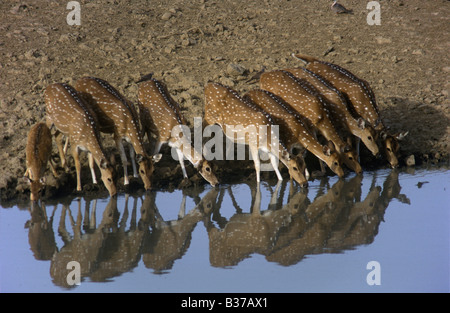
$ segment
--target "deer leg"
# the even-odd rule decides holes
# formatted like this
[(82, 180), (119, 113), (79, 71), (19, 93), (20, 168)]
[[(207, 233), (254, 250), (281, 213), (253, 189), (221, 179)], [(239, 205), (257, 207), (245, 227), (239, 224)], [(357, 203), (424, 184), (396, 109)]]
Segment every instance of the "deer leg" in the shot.
[(250, 151), (253, 159), (258, 183), (260, 182), (260, 164), (259, 151), (257, 147), (250, 147)]
[(52, 160), (50, 156), (49, 160), (49, 164), (52, 172), (54, 176), (54, 177), (58, 177), (58, 175)]
[(181, 219), (185, 217), (186, 211), (186, 195), (183, 195), (182, 201), (180, 207), (179, 213), (178, 214), (178, 218)]
[[(66, 165), (65, 150), (67, 148), (63, 148), (63, 134), (57, 130), (55, 133), (55, 140), (58, 150), (61, 162), (61, 166), (65, 169), (66, 169)], [(68, 142), (68, 139), (67, 140)]]
[(133, 146), (130, 144), (128, 144), (129, 148), (129, 152), (132, 165), (133, 173), (133, 175), (136, 179), (138, 176), (138, 175), (136, 163), (135, 152)]
[(355, 145), (356, 151), (358, 158), (358, 162), (360, 162), (360, 143), (361, 141), (360, 137), (356, 137), (356, 143)]
[(269, 209), (270, 208), (276, 209), (277, 199), (279, 191), (282, 182), (280, 179), (277, 183), (277, 184), (274, 191), (273, 191), (269, 205)]
[(93, 183), (96, 184), (97, 184), (96, 176), (95, 174), (94, 163), (95, 165), (94, 159), (92, 153), (89, 152), (88, 154), (88, 158), (89, 164), (90, 169)]
[(181, 149), (177, 148), (176, 149), (176, 150), (181, 167), (183, 174), (184, 178), (188, 178), (185, 167), (184, 162), (184, 156)]
[(163, 143), (159, 141), (156, 141), (155, 144), (154, 151), (153, 155), (154, 155), (158, 154), (160, 150)]
[[(323, 160), (319, 159), (317, 160), (319, 160), (320, 170), (322, 176), (325, 175), (326, 170), (325, 166), (325, 162)], [(318, 131), (313, 131), (313, 133), (312, 133), (314, 138), (318, 141), (317, 132)]]
[(66, 155), (68, 147), (69, 142), (69, 138), (67, 137), (65, 142), (63, 150), (64, 154), (65, 155)]
[(324, 161), (323, 161), (320, 159), (319, 158), (320, 170), (322, 175), (324, 175), (326, 171), (325, 165)]
[(77, 191), (81, 191), (82, 190), (81, 185), (81, 166), (79, 156), (79, 151), (75, 144), (72, 147), (72, 153), (74, 160), (76, 170), (77, 182)]
[(274, 154), (270, 153), (269, 152), (269, 156), (271, 164), (276, 174), (279, 181), (283, 180), (283, 179), (278, 167), (278, 159)]
[(255, 187), (256, 191), (254, 198), (254, 201), (252, 206), (251, 213), (257, 216), (260, 216), (261, 214), (261, 195), (260, 184), (258, 181), (256, 188)]
[(127, 169), (127, 165), (128, 163), (125, 151), (122, 140), (119, 138), (115, 138), (116, 140), (116, 145), (119, 151), (123, 166), (124, 172), (124, 185), (128, 185), (129, 183), (128, 173)]

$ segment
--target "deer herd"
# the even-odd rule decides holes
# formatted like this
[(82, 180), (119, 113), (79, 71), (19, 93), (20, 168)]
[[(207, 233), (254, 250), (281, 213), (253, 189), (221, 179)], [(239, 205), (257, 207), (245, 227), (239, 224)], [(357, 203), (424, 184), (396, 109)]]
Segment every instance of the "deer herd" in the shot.
[[(278, 160), (285, 165), (291, 178), (304, 188), (308, 186), (309, 173), (305, 161), (305, 153), (309, 152), (319, 159), (322, 173), (326, 172), (324, 163), (339, 177), (344, 177), (343, 164), (358, 174), (362, 173), (359, 157), (360, 140), (375, 157), (383, 154), (391, 167), (398, 166), (399, 141), (408, 133), (389, 134), (380, 117), (374, 94), (368, 83), (340, 66), (297, 53), (294, 57), (304, 62), (304, 67), (292, 68), (263, 72), (259, 79), (260, 89), (254, 89), (241, 96), (234, 90), (217, 82), (208, 82), (204, 89), (204, 125), (218, 125), (232, 142), (246, 143), (254, 163), (257, 181), (260, 182), (260, 152), (266, 152), (279, 181), (283, 179), (278, 167)], [(82, 191), (80, 153), (86, 150), (93, 183), (97, 183), (94, 164), (98, 165), (103, 183), (112, 197), (117, 193), (116, 185), (117, 175), (114, 164), (105, 151), (100, 133), (112, 134), (123, 165), (124, 185), (129, 185), (128, 166), (130, 160), (134, 177), (140, 177), (146, 190), (150, 190), (155, 165), (161, 158), (160, 149), (165, 142), (176, 151), (184, 178), (188, 178), (183, 160), (188, 160), (205, 180), (215, 187), (219, 182), (209, 161), (192, 147), (190, 139), (173, 131), (174, 127), (188, 126), (179, 105), (171, 96), (166, 85), (150, 76), (138, 82), (138, 102), (136, 106), (106, 81), (93, 77), (84, 77), (77, 80), (73, 87), (65, 83), (54, 83), (45, 88), (46, 121), (35, 124), (29, 132), (26, 150), (26, 178), (30, 183), (30, 199), (36, 201), (45, 182), (45, 171), (49, 163), (55, 177), (57, 173), (51, 157), (52, 147), (52, 127), (62, 167), (67, 169), (66, 153), (70, 144), (75, 165), (78, 191)], [(262, 127), (269, 127), (267, 132), (250, 133)], [(149, 153), (144, 137), (153, 149)], [(240, 125), (242, 131), (236, 132), (236, 125)], [(129, 151), (129, 159), (126, 154), (125, 146)]]

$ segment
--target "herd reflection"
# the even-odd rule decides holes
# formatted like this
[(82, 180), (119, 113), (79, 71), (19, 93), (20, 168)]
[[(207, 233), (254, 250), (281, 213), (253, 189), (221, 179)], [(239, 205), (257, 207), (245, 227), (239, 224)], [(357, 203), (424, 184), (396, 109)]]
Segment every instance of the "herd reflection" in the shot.
[[(213, 267), (225, 267), (234, 266), (244, 259), (254, 254), (264, 255), (267, 261), (289, 266), (298, 263), (307, 255), (323, 253), (335, 253), (373, 242), (386, 210), (392, 198), (408, 204), (410, 200), (402, 194), (398, 179), (398, 171), (394, 169), (385, 178), (381, 187), (376, 184), (377, 177), (375, 173), (366, 196), (362, 199), (362, 176), (358, 175), (346, 180), (340, 179), (330, 186), (328, 178), (323, 178), (313, 196), (311, 189), (305, 190), (285, 181), (271, 187), (265, 183), (249, 185), (252, 200), (250, 208), (241, 208), (230, 186), (222, 186), (210, 189), (200, 199), (199, 194), (188, 195), (194, 200), (195, 206), (186, 212), (186, 194), (184, 194), (176, 220), (164, 220), (156, 202), (157, 192), (148, 192), (140, 196), (125, 195), (124, 207), (119, 207), (117, 197), (110, 198), (97, 222), (97, 199), (74, 199), (76, 210), (70, 199), (65, 203), (53, 205), (33, 204), (30, 209), (31, 219), (26, 223), (30, 247), (36, 259), (50, 261), (50, 276), (57, 286), (70, 287), (67, 282), (67, 264), (71, 261), (79, 261), (82, 280), (87, 278), (93, 281), (107, 281), (138, 266), (140, 262), (154, 273), (163, 273), (171, 270), (176, 259), (181, 259), (189, 248), (195, 227), (201, 223), (207, 232), (209, 241), (209, 261)], [(230, 199), (235, 212), (229, 219), (221, 216), (221, 208), (226, 197)], [(267, 207), (262, 207), (262, 193), (270, 192), (271, 198)], [(59, 221), (54, 220), (56, 211), (60, 209)], [(57, 241), (62, 242), (62, 246), (58, 247)]]

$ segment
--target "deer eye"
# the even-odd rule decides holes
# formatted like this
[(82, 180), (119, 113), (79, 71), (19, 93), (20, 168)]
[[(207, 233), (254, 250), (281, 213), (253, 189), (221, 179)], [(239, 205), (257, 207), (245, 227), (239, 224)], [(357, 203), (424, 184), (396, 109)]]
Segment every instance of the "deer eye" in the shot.
[(109, 181), (107, 182), (112, 182), (112, 179), (110, 178), (106, 179)]
[(206, 167), (205, 169), (207, 172), (211, 172), (211, 171), (210, 167)]
[(335, 161), (334, 164), (336, 166), (338, 166), (338, 162)]
[(391, 150), (388, 146), (387, 149), (387, 151), (391, 152)]
[(368, 140), (372, 141), (370, 140), (372, 140), (372, 136), (368, 136)]
[(298, 168), (294, 166), (293, 169), (296, 171), (298, 171)]
[(144, 170), (140, 170), (141, 175), (142, 174), (145, 174)]

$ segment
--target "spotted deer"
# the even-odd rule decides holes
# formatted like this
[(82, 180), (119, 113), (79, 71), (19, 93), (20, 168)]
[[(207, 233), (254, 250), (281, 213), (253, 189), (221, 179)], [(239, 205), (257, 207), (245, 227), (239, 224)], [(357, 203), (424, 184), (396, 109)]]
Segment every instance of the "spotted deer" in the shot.
[[(89, 166), (90, 166), (93, 183), (97, 184), (94, 168), (94, 161), (99, 167), (101, 174), (101, 178), (104, 184), (111, 196), (116, 195), (115, 176), (115, 169), (108, 160), (100, 139), (97, 119), (93, 111), (72, 86), (64, 83), (56, 83), (48, 86), (45, 90), (44, 95), (46, 107), (46, 124), (50, 127), (55, 126), (56, 130), (66, 136), (70, 142), (73, 156), (75, 163), (77, 179), (77, 191), (81, 191), (81, 165), (79, 157), (80, 150), (88, 151)], [(59, 151), (62, 151), (62, 147), (58, 147)], [(60, 145), (62, 142), (56, 143)]]
[(129, 185), (128, 169), (127, 171), (128, 161), (125, 151), (124, 142), (130, 145), (129, 151), (134, 177), (138, 177), (136, 166), (136, 159), (139, 165), (139, 174), (143, 182), (146, 190), (151, 190), (151, 179), (154, 169), (154, 164), (160, 160), (161, 156), (160, 154), (149, 156), (144, 148), (143, 139), (139, 123), (139, 117), (133, 104), (120, 93), (119, 91), (104, 80), (93, 77), (84, 77), (77, 80), (75, 84), (75, 88), (78, 92), (89, 104), (95, 112), (99, 121), (99, 131), (114, 134), (114, 140), (119, 151), (123, 165), (124, 175), (124, 185)]
[(281, 98), (268, 91), (259, 89), (255, 89), (250, 91), (244, 95), (243, 99), (248, 99), (260, 107), (276, 119), (280, 126), (280, 137), (285, 143), (290, 153), (292, 153), (293, 149), (299, 146), (309, 151), (322, 161), (326, 163), (330, 168), (334, 172), (340, 177), (344, 177), (344, 172), (341, 166), (341, 161), (335, 149), (334, 145), (331, 141), (326, 145), (322, 145), (316, 138), (310, 128), (306, 119)]
[(399, 149), (399, 141), (403, 139), (409, 132), (402, 132), (395, 134), (389, 134), (381, 118), (374, 93), (367, 81), (359, 78), (349, 71), (335, 64), (319, 60), (310, 56), (299, 54), (292, 54), (295, 58), (300, 60), (306, 64), (306, 68), (328, 80), (335, 88), (339, 90), (348, 98), (352, 110), (361, 117), (375, 129), (378, 139), (381, 139), (382, 145), (382, 149), (391, 167), (398, 167), (398, 162), (397, 156)]
[(51, 132), (45, 123), (38, 123), (33, 125), (28, 134), (26, 149), (26, 170), (24, 177), (30, 184), (30, 200), (35, 201), (39, 200), (41, 190), (45, 184), (45, 177), (44, 175), (48, 164), (49, 164), (54, 175), (56, 178), (57, 174), (51, 160), (52, 142)]
[[(279, 180), (283, 179), (278, 169), (277, 158), (288, 168), (290, 176), (302, 187), (306, 187), (308, 184), (305, 175), (305, 165), (302, 159), (301, 160), (292, 158), (285, 145), (273, 132), (273, 126), (277, 125), (273, 118), (254, 103), (240, 97), (235, 90), (220, 84), (210, 82), (206, 84), (204, 91), (205, 97), (205, 122), (210, 125), (217, 124), (221, 127), (225, 135), (233, 142), (244, 142), (249, 146), (250, 152), (254, 162), (256, 172), (257, 182), (260, 182), (260, 163), (259, 152), (260, 150), (268, 153), (272, 165)], [(270, 131), (265, 132), (257, 130), (257, 134), (251, 134), (256, 128), (260, 129), (264, 127), (268, 126)], [(271, 142), (279, 143), (278, 151), (274, 151)], [(239, 127), (239, 131), (235, 130)]]
[(269, 91), (275, 94), (291, 105), (298, 113), (307, 118), (326, 139), (332, 141), (343, 161), (349, 168), (359, 174), (363, 171), (358, 161), (354, 149), (339, 136), (331, 120), (331, 114), (324, 103), (324, 99), (313, 86), (304, 80), (298, 79), (288, 71), (278, 70), (264, 73), (260, 76), (260, 85), (261, 89)]
[(169, 146), (176, 149), (177, 154), (184, 178), (188, 178), (184, 163), (184, 157), (196, 168), (201, 176), (213, 186), (217, 185), (218, 181), (209, 162), (193, 148), (186, 136), (179, 137), (172, 135), (174, 127), (186, 126), (186, 122), (180, 110), (178, 103), (171, 97), (165, 84), (153, 78), (148, 78), (148, 80), (141, 82), (138, 89), (138, 101), (139, 111), (142, 128), (148, 139), (150, 141), (153, 135), (156, 139), (154, 154), (157, 154), (160, 150), (162, 145), (168, 143)]
[(322, 96), (326, 99), (325, 104), (330, 112), (336, 128), (342, 129), (358, 138), (358, 143), (360, 139), (371, 152), (375, 156), (379, 154), (379, 148), (376, 141), (376, 133), (372, 126), (365, 122), (365, 121), (361, 116), (356, 117), (352, 115), (348, 107), (346, 99), (342, 93), (323, 77), (305, 68), (289, 68), (291, 69), (285, 69), (299, 79), (303, 79), (313, 85)]

